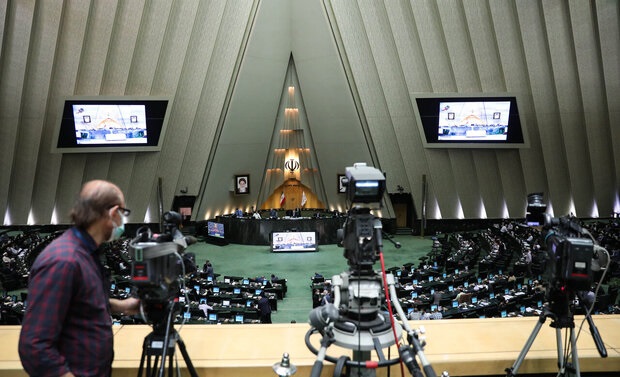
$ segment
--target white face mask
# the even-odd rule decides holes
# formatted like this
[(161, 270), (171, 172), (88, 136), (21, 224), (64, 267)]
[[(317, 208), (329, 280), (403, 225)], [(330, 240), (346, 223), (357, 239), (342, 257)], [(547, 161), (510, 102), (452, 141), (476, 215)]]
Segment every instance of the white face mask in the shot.
[(120, 225), (118, 225), (112, 220), (114, 227), (111, 234), (109, 240), (108, 238), (108, 242), (115, 241), (113, 240), (118, 240), (123, 234), (125, 230), (124, 227), (124, 217), (119, 213), (121, 220), (121, 221)]

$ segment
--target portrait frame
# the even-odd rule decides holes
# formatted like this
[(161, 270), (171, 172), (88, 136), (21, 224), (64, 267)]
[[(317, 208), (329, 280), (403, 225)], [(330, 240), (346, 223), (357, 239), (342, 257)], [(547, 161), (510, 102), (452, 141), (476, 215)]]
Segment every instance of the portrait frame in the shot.
[(240, 175), (235, 175), (235, 195), (246, 195), (250, 193), (250, 181), (249, 174), (242, 174)]
[(344, 194), (347, 192), (347, 188), (343, 181), (344, 180), (346, 180), (346, 175), (344, 174), (337, 174), (337, 192), (340, 194)]

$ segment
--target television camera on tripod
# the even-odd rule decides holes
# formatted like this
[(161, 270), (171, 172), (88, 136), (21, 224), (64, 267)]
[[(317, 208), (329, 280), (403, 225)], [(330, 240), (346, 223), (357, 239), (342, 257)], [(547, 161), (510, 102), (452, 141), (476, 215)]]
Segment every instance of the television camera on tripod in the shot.
[[(593, 286), (593, 269), (604, 270), (600, 280), (602, 283), (609, 266), (609, 254), (604, 248), (596, 244), (587, 230), (582, 227), (576, 218), (569, 216), (553, 218), (545, 212), (547, 206), (542, 203), (542, 193), (528, 194), (528, 205), (526, 213), (526, 221), (528, 225), (542, 227), (546, 248), (544, 278), (547, 283), (545, 304), (534, 329), (514, 364), (506, 370), (508, 377), (516, 376), (519, 368), (546, 319), (551, 318), (550, 326), (556, 329), (559, 376), (565, 376), (569, 371), (580, 377), (580, 372), (574, 321), (575, 304), (579, 302), (588, 306), (583, 320), (588, 322), (591, 334), (600, 356), (604, 358), (608, 356), (604, 344), (591, 316), (591, 311), (595, 303), (595, 298), (589, 302), (586, 295)], [(566, 349), (562, 351), (562, 329), (567, 329), (566, 340)], [(599, 281), (594, 298), (600, 286)]]
[[(339, 236), (344, 248), (344, 257), (348, 260), (349, 270), (332, 277), (332, 287), (335, 301), (313, 309), (309, 315), (310, 328), (305, 337), (306, 347), (317, 356), (311, 373), (311, 377), (319, 377), (324, 360), (334, 363), (336, 367), (334, 374), (339, 376), (344, 368), (351, 368), (357, 371), (357, 375), (374, 375), (375, 369), (401, 363), (401, 371), (404, 375), (403, 363), (413, 376), (422, 376), (422, 368), (426, 377), (435, 377), (435, 372), (423, 353), (424, 342), (419, 341), (418, 332), (410, 328), (396, 293), (394, 275), (386, 275), (382, 252), (382, 222), (372, 214), (370, 210), (379, 209), (386, 188), (385, 177), (380, 171), (363, 163), (358, 163), (346, 168), (347, 199), (352, 204), (343, 228), (339, 230)], [(327, 355), (327, 348), (334, 343), (339, 346), (353, 350), (353, 361), (347, 355), (336, 358)], [(399, 343), (399, 357), (394, 359), (386, 359), (382, 349)], [(311, 336), (318, 333), (322, 336), (320, 350), (316, 349), (310, 342)], [(402, 322), (397, 323), (392, 312), (392, 303)], [(372, 270), (376, 260), (381, 260), (381, 271)], [(370, 353), (373, 349), (378, 357), (378, 361), (370, 361)], [(403, 329), (406, 334), (406, 344), (402, 343)], [(382, 311), (383, 304), (387, 305), (388, 311)], [(416, 356), (422, 365), (420, 369)]]
[[(158, 376), (163, 377), (167, 356), (169, 363), (169, 375), (172, 376), (173, 357), (177, 344), (192, 377), (198, 377), (190, 359), (183, 341), (175, 329), (173, 322), (175, 317), (181, 310), (184, 304), (178, 301), (179, 294), (184, 291), (184, 279), (186, 262), (182, 255), (189, 244), (197, 241), (192, 237), (185, 237), (178, 229), (181, 222), (181, 215), (172, 211), (163, 214), (163, 232), (157, 235), (153, 234), (148, 227), (142, 227), (137, 232), (137, 236), (129, 242), (129, 253), (132, 258), (131, 271), (131, 280), (141, 301), (141, 312), (146, 322), (152, 324), (153, 331), (145, 337), (138, 376), (141, 376), (146, 362), (146, 375), (151, 376), (159, 369)], [(153, 364), (150, 360), (154, 356)]]

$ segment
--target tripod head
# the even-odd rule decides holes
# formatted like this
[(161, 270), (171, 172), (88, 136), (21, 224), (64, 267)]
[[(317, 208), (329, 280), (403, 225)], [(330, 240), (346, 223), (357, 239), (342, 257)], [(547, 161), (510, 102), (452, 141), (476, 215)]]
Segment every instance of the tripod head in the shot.
[[(345, 365), (354, 368), (376, 368), (405, 362), (413, 375), (422, 375), (414, 356), (421, 360), (428, 377), (436, 376), (424, 356), (421, 345), (413, 335), (408, 337), (410, 345), (400, 345), (399, 352), (403, 357), (386, 361), (382, 349), (391, 346), (402, 340), (403, 328), (410, 334), (411, 330), (396, 295), (394, 276), (386, 275), (382, 253), (382, 221), (370, 212), (379, 208), (385, 191), (385, 176), (377, 169), (359, 163), (346, 168), (346, 185), (348, 198), (352, 204), (343, 228), (338, 230), (338, 236), (344, 249), (343, 255), (348, 262), (349, 270), (332, 277), (333, 304), (329, 304), (313, 309), (309, 316), (311, 328), (306, 335), (306, 345), (317, 357), (311, 376), (319, 376), (323, 360), (327, 360), (341, 367)], [(335, 359), (326, 355), (326, 350), (332, 343), (358, 352), (356, 356), (367, 360), (352, 360)], [(311, 335), (316, 333), (322, 334), (321, 350), (316, 350), (309, 341)], [(395, 322), (389, 297), (400, 316), (402, 323)], [(379, 362), (370, 361), (369, 352), (374, 350), (379, 356)], [(382, 271), (374, 271), (373, 266), (377, 260), (381, 260)], [(388, 311), (382, 310), (387, 303)]]

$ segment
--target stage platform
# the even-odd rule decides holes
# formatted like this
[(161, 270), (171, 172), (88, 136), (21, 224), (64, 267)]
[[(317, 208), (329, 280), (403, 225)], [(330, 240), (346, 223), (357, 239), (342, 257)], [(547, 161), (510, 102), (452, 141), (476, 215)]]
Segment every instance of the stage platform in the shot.
[[(271, 366), (280, 360), (284, 352), (289, 352), (292, 363), (298, 367), (297, 376), (308, 376), (316, 357), (305, 347), (304, 336), (309, 328), (308, 324), (273, 324), (269, 325), (186, 325), (181, 328), (176, 327), (185, 343), (191, 359), (199, 375), (208, 377), (275, 376)], [(445, 369), (452, 376), (505, 375), (504, 369), (513, 364), (538, 321), (537, 317), (520, 318), (468, 319), (430, 321), (410, 321), (413, 327), (425, 326), (427, 343), (425, 354), (439, 376)], [(586, 323), (578, 339), (578, 354), (582, 372), (604, 372), (617, 374), (620, 370), (620, 315), (599, 315), (593, 317), (605, 343), (609, 356), (604, 359), (599, 356)], [(144, 337), (150, 333), (151, 328), (143, 325), (114, 326), (115, 338), (115, 356), (113, 377), (137, 376)], [(548, 319), (541, 329), (519, 370), (519, 375), (557, 372), (556, 330), (550, 327)], [(20, 326), (0, 326), (0, 375), (4, 377), (25, 376), (18, 357), (17, 344)], [(328, 354), (333, 356), (350, 355), (351, 351), (333, 345), (328, 350)], [(334, 365), (326, 363), (321, 376), (333, 376)], [(400, 376), (400, 366), (392, 366), (391, 376)], [(387, 369), (377, 370), (377, 376), (387, 376)], [(315, 347), (319, 347), (319, 335), (312, 338)], [(580, 326), (582, 317), (577, 316), (575, 325)], [(393, 346), (390, 351), (393, 357), (397, 352)], [(178, 359), (183, 362), (181, 354), (177, 349)]]

